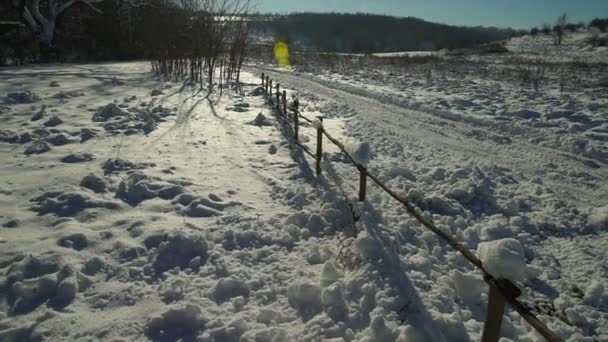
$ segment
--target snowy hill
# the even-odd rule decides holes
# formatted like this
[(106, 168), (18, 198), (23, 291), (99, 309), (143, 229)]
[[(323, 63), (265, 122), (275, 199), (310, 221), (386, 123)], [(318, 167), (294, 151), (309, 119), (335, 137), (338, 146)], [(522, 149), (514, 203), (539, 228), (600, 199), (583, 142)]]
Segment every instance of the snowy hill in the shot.
[[(535, 36), (527, 35), (510, 39), (506, 45), (509, 50), (519, 55), (539, 57), (557, 62), (564, 61), (569, 62), (592, 63), (608, 63), (608, 46), (594, 46), (591, 41), (594, 35), (585, 29), (574, 32), (566, 32), (562, 43), (559, 47), (554, 44), (554, 36), (551, 34), (539, 34)], [(606, 41), (608, 38), (608, 34), (597, 33), (598, 39)]]

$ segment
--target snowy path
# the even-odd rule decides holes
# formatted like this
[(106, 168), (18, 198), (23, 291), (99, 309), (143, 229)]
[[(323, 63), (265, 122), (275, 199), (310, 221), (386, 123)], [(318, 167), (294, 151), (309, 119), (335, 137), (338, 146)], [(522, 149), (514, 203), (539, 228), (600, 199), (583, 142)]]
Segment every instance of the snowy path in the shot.
[[(509, 144), (499, 144), (488, 141), (481, 143), (472, 132), (475, 128), (509, 135), (508, 127), (479, 126), (475, 124), (444, 119), (431, 114), (402, 107), (389, 96), (338, 82), (333, 82), (291, 73), (256, 67), (251, 69), (257, 74), (264, 72), (283, 85), (299, 92), (313, 94), (321, 98), (330, 99), (345, 105), (359, 114), (356, 118), (361, 121), (360, 126), (353, 134), (361, 135), (362, 140), (369, 140), (374, 136), (385, 136), (402, 145), (405, 150), (428, 150), (431, 158), (437, 158), (431, 154), (439, 153), (446, 163), (460, 163), (464, 160), (472, 160), (478, 163), (491, 163), (507, 168), (528, 178), (541, 177), (556, 192), (577, 204), (592, 205), (598, 202), (608, 202), (608, 167), (592, 168), (585, 165), (584, 159), (560, 150), (528, 143), (525, 135), (517, 137)], [(583, 171), (591, 176), (595, 181), (591, 186), (577, 182), (576, 177), (568, 177), (569, 173), (575, 173)], [(548, 173), (555, 173), (556, 177), (543, 177)], [(341, 116), (339, 107), (335, 116)]]

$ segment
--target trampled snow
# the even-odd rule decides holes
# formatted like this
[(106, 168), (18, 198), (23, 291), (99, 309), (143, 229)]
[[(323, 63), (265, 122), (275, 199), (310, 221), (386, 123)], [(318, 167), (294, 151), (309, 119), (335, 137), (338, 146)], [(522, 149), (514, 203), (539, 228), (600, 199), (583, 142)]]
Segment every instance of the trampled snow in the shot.
[[(146, 62), (76, 65), (50, 65), (1, 69), (0, 193), (0, 340), (217, 341), (479, 341), (485, 318), (488, 288), (479, 271), (433, 233), (423, 230), (398, 202), (368, 181), (367, 202), (356, 203), (360, 175), (340, 150), (323, 139), (323, 174), (316, 177), (314, 163), (285, 134), (289, 133), (261, 94), (258, 74), (263, 70), (299, 99), (302, 114), (312, 118), (324, 116), (323, 127), (341, 142), (352, 141), (348, 149), (369, 170), (424, 211), (424, 215), (477, 254), (491, 274), (512, 279), (523, 289), (522, 302), (564, 340), (607, 339), (608, 210), (605, 132), (606, 89), (593, 86), (569, 89), (563, 98), (549, 85), (544, 92), (517, 85), (518, 80), (484, 78), (469, 64), (456, 63), (437, 70), (428, 82), (422, 69), (346, 69), (313, 75), (249, 67), (241, 92), (225, 88), (223, 97), (209, 96), (187, 83), (162, 81), (152, 75)], [(506, 310), (501, 333), (505, 341), (539, 341), (543, 340), (514, 310)], [(316, 126), (301, 121), (300, 142), (315, 151)], [(512, 42), (523, 49), (526, 41)]]

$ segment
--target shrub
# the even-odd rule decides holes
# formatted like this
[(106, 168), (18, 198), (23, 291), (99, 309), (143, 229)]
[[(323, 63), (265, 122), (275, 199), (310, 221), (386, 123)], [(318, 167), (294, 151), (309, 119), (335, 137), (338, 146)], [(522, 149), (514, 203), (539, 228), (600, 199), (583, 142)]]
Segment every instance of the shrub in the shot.
[(608, 28), (608, 18), (602, 18), (604, 19), (596, 18), (589, 23), (589, 28), (595, 27), (599, 29), (602, 32), (606, 32)]
[(539, 35), (538, 34), (540, 31), (538, 27), (534, 27), (530, 30), (530, 34), (533, 36)]

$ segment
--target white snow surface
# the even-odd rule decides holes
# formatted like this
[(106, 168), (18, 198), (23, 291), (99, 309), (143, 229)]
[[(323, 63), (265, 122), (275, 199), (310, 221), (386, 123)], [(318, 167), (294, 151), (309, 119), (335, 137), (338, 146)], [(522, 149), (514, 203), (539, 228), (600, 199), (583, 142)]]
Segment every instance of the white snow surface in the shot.
[[(427, 84), (419, 70), (371, 69), (320, 71), (314, 75), (250, 67), (244, 76), (242, 92), (227, 88), (220, 99), (183, 83), (160, 80), (151, 74), (148, 63), (109, 63), (105, 64), (35, 66), (0, 69), (0, 152), (3, 162), (0, 171), (0, 340), (29, 341), (322, 341), (479, 341), (485, 318), (487, 287), (479, 272), (458, 253), (410, 217), (401, 205), (368, 181), (367, 202), (356, 203), (359, 175), (342, 153), (324, 139), (323, 175), (315, 176), (314, 163), (284, 135), (288, 133), (258, 91), (259, 72), (264, 71), (299, 99), (303, 116), (324, 116), (324, 128), (341, 141), (367, 142), (375, 151), (366, 168), (421, 208), (426, 216), (472, 251), (489, 251), (499, 270), (504, 265), (503, 251), (511, 258), (507, 269), (495, 274), (517, 279), (525, 294), (520, 299), (564, 340), (607, 340), (608, 233), (606, 227), (608, 170), (605, 150), (606, 90), (580, 87), (562, 98), (552, 90), (540, 93), (501, 79), (490, 80), (473, 72), (460, 72), (461, 63), (453, 66), (460, 77), (434, 78)], [(506, 310), (501, 334), (504, 341), (543, 341), (516, 312)], [(316, 129), (302, 121), (299, 140), (314, 152)], [(450, 105), (441, 111), (430, 107), (442, 100)]]
[(478, 243), (477, 254), (486, 270), (495, 277), (508, 279), (514, 282), (519, 282), (525, 279), (526, 275), (526, 264), (523, 247), (519, 240), (510, 238), (496, 240)]
[[(339, 122), (334, 131), (348, 139), (369, 142), (375, 152), (367, 168), (425, 211), (425, 215), (475, 253), (481, 243), (511, 239), (519, 242), (510, 264), (520, 268), (504, 270), (503, 276), (516, 279), (523, 290), (520, 300), (564, 340), (606, 340), (608, 328), (604, 290), (598, 283), (608, 283), (608, 232), (605, 225), (605, 208), (608, 202), (608, 148), (604, 132), (608, 111), (608, 89), (597, 85), (597, 80), (608, 76), (608, 70), (600, 62), (604, 55), (592, 51), (594, 60), (574, 49), (569, 56), (590, 64), (567, 64), (567, 75), (579, 77), (560, 94), (559, 79), (562, 58), (551, 56), (559, 50), (551, 47), (545, 57), (550, 64), (541, 87), (521, 83), (520, 73), (536, 55), (527, 56), (546, 39), (535, 37), (521, 51), (503, 55), (484, 55), (450, 58), (440, 63), (400, 65), (382, 64), (360, 65), (355, 58), (351, 62), (295, 65), (292, 73), (261, 65), (252, 70), (263, 72), (297, 94), (303, 115), (322, 114), (327, 121)], [(355, 246), (372, 260), (387, 247), (398, 252), (395, 257), (420, 300), (444, 336), (428, 338), (451, 340), (480, 340), (488, 291), (480, 274), (457, 253), (431, 233), (424, 230), (388, 195), (373, 185), (368, 185), (368, 206), (361, 207), (364, 229), (378, 232), (383, 249), (363, 235), (355, 240)], [(341, 179), (340, 192), (352, 196), (358, 192), (358, 176), (348, 160), (335, 151), (329, 151), (326, 159), (333, 163), (328, 176), (339, 175)], [(510, 309), (506, 312), (502, 335), (507, 341), (543, 341), (542, 337)], [(315, 131), (303, 128), (300, 132), (303, 141), (314, 151)], [(404, 322), (408, 329), (417, 325)], [(497, 270), (505, 265), (498, 261)]]
[(352, 141), (345, 144), (345, 151), (350, 155), (354, 162), (364, 167), (366, 167), (369, 162), (371, 158), (371, 147), (369, 143), (365, 142), (358, 142)]

